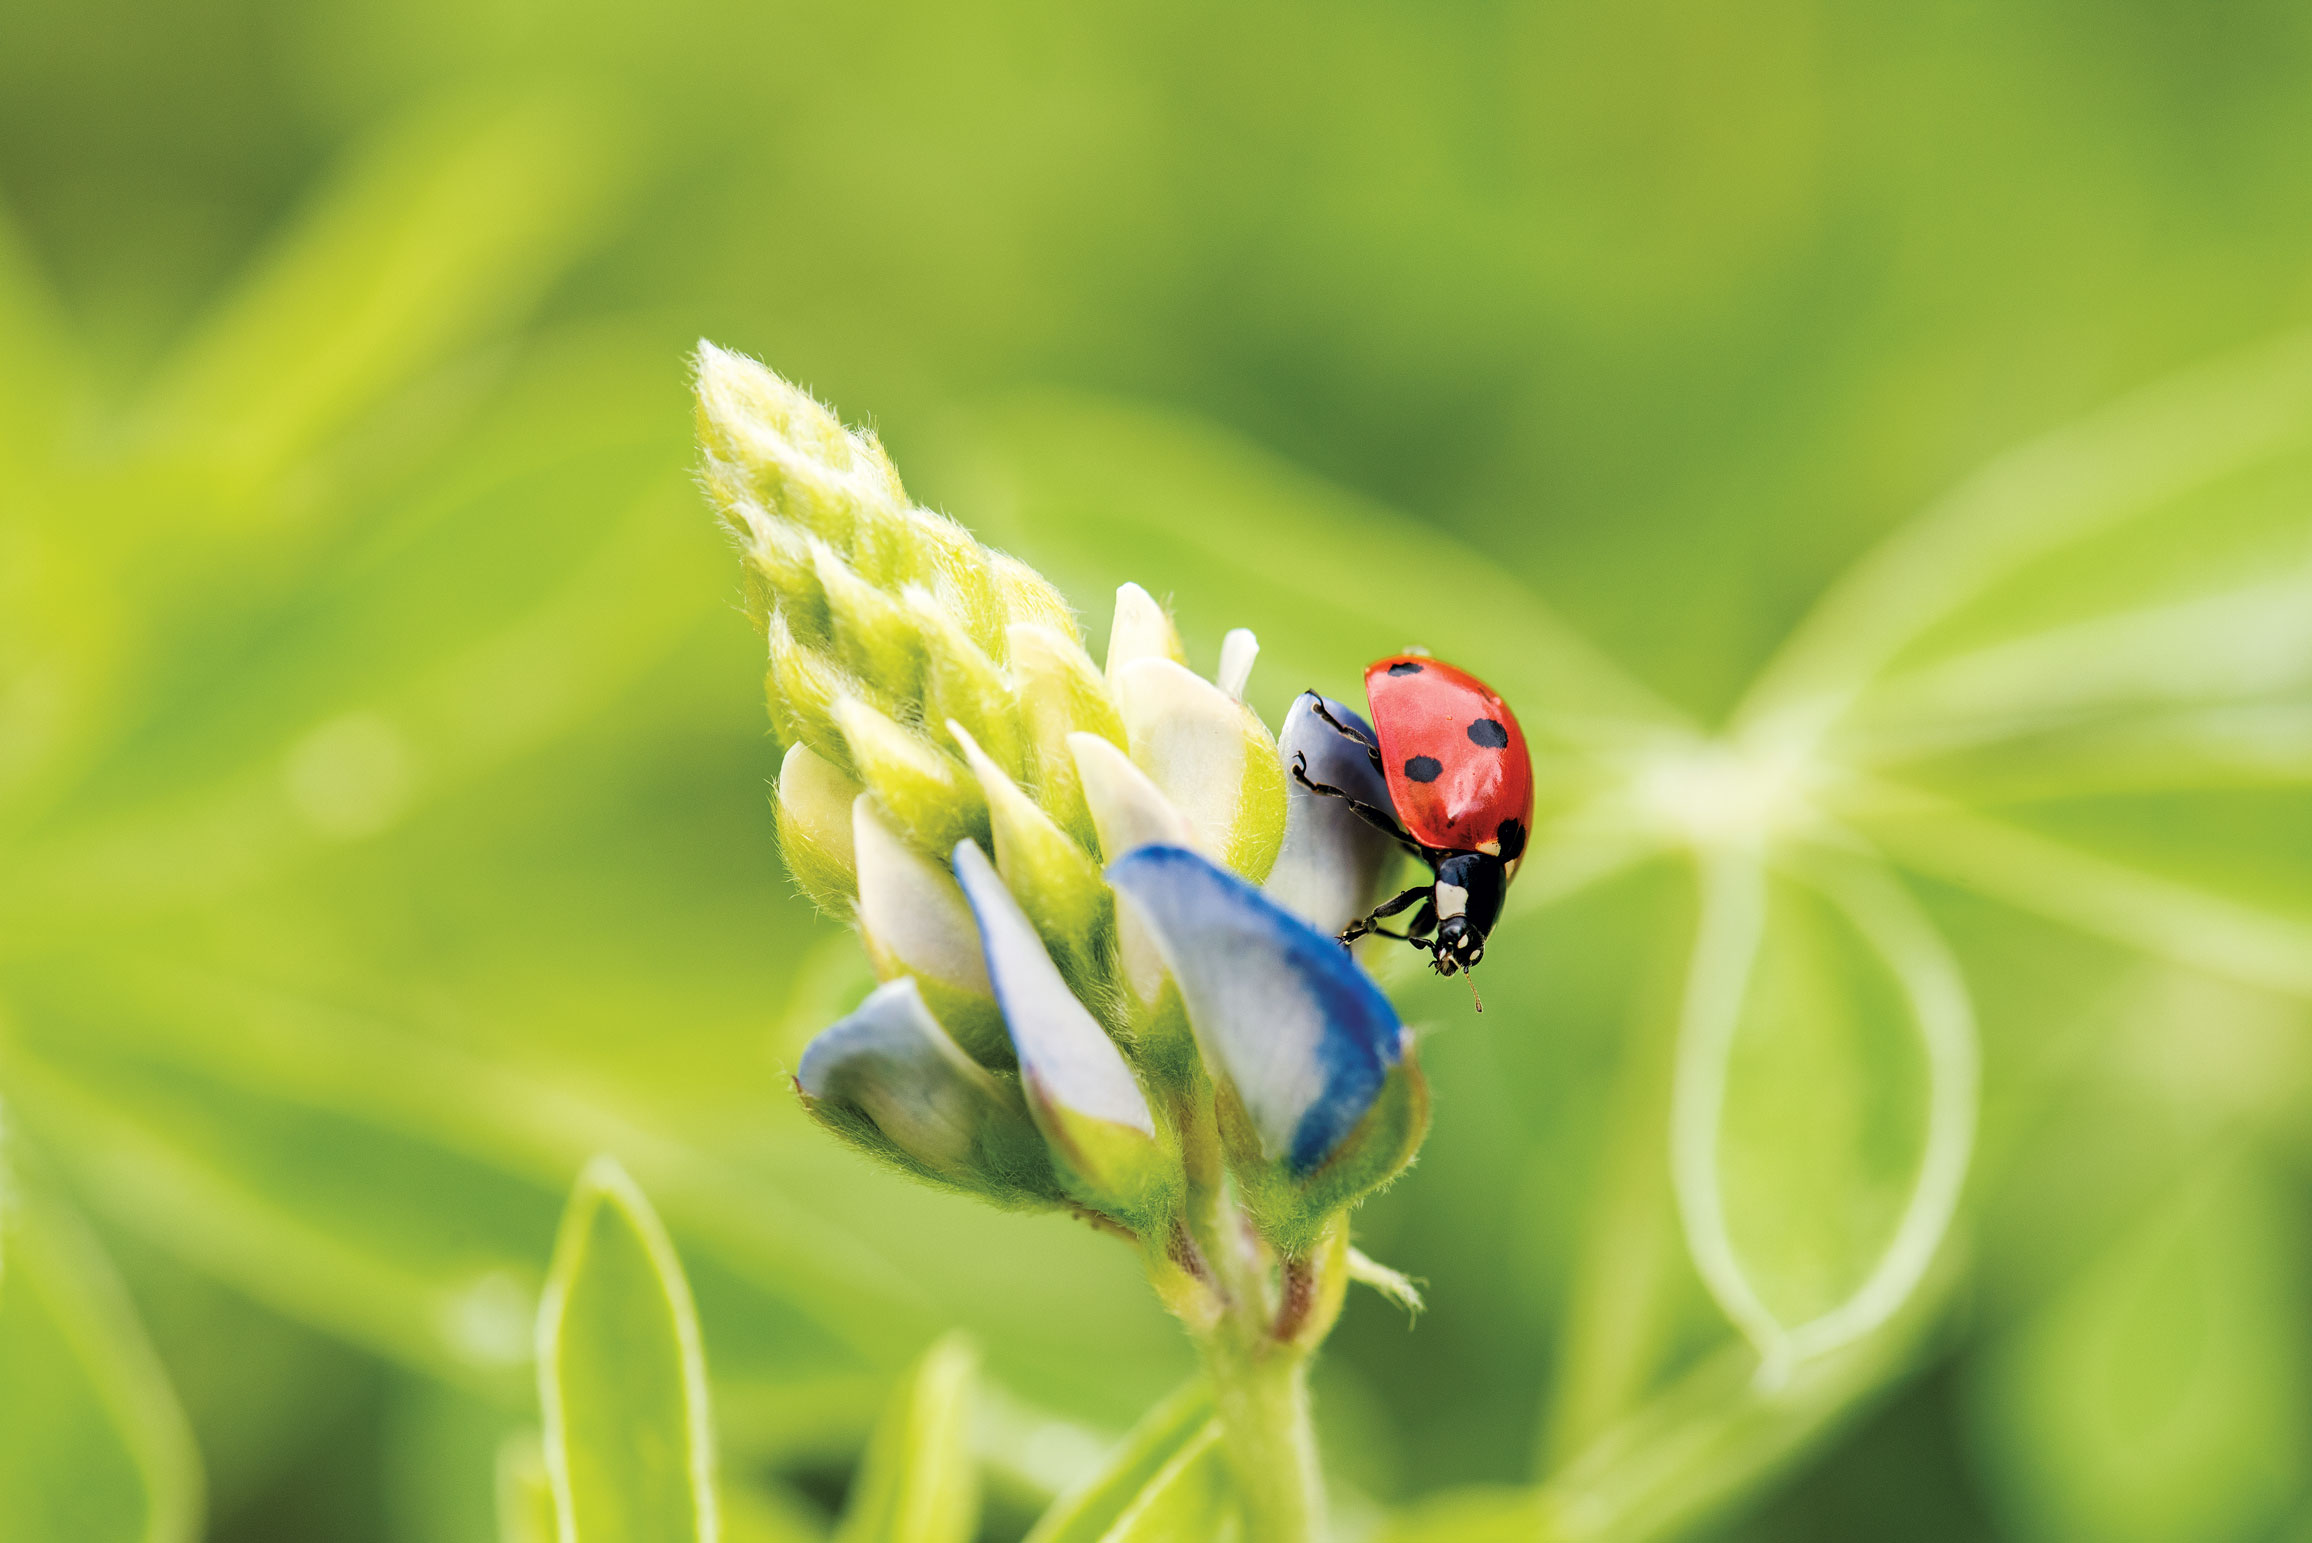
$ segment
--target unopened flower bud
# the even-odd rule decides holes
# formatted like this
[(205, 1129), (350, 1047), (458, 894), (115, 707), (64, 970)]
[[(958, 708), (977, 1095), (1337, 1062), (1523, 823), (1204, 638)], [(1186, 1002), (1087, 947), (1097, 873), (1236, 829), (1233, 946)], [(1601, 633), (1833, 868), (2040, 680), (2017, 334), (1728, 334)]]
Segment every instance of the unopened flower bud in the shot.
[(1273, 740), (1246, 704), (1168, 658), (1139, 658), (1123, 665), (1112, 675), (1112, 689), (1124, 722), (1130, 755), (1169, 800), (1186, 814), (1202, 845), (1220, 854), (1229, 867), (1257, 882), (1266, 876), (1281, 843), (1285, 814), (1284, 780)]
[(823, 910), (836, 915), (848, 915), (856, 893), (852, 807), (862, 790), (840, 770), (799, 742), (791, 745), (782, 762), (775, 798), (777, 832), (783, 861), (802, 887)]
[(804, 1052), (795, 1083), (809, 1112), (855, 1144), (910, 1171), (1008, 1203), (1056, 1203), (1060, 1198), (1044, 1145), (1016, 1091), (967, 1056), (925, 1007), (912, 980), (898, 979), (876, 989), (855, 1012), (816, 1036)]

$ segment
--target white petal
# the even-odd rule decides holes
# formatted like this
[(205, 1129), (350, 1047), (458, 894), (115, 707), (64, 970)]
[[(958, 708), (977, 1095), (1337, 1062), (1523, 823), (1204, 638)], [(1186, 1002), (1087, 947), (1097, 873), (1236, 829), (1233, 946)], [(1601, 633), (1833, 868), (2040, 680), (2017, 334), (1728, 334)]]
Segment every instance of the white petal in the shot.
[(871, 941), (907, 970), (981, 997), (992, 993), (973, 913), (952, 877), (904, 841), (884, 823), (869, 795), (861, 795), (852, 806), (852, 830), (858, 880), (860, 925)]
[(1146, 590), (1134, 582), (1119, 587), (1110, 633), (1105, 670), (1111, 681), (1124, 666), (1143, 659), (1161, 659), (1184, 663), (1185, 653), (1168, 613)]
[(1238, 628), (1227, 633), (1223, 641), (1215, 682), (1221, 689), (1237, 699), (1242, 699), (1259, 651), (1257, 636), (1250, 629)]
[(1107, 876), (1119, 893), (1132, 897), (1178, 983), (1199, 1047), (1235, 1089), (1260, 1137), (1264, 1154), (1304, 1172), (1320, 1165), (1370, 1108), (1403, 1053), (1404, 1032), (1392, 1006), (1342, 947), (1278, 906), (1239, 878), (1184, 847), (1143, 847), (1110, 866)]
[(1248, 741), (1245, 705), (1170, 659), (1144, 658), (1124, 666), (1113, 678), (1113, 690), (1125, 726), (1131, 757), (1169, 801), (1185, 814), (1201, 848), (1226, 854), (1244, 808)]
[(783, 757), (777, 784), (777, 796), (781, 808), (809, 840), (831, 859), (848, 868), (855, 867), (852, 805), (859, 792), (857, 785), (838, 768), (797, 741)]
[(1198, 837), (1189, 820), (1124, 752), (1102, 736), (1076, 732), (1067, 738), (1105, 860), (1111, 861), (1138, 846), (1153, 843), (1195, 845)]
[(1153, 1119), (1139, 1085), (1114, 1043), (1069, 989), (1037, 934), (979, 846), (968, 840), (958, 844), (953, 859), (955, 874), (976, 915), (985, 946), (986, 967), (1016, 1050), (1023, 1075), (1038, 1095), (1072, 1113), (1129, 1127), (1153, 1137)]
[[(1287, 777), (1287, 822), (1281, 851), (1264, 887), (1268, 894), (1320, 930), (1336, 934), (1379, 901), (1378, 887), (1400, 849), (1392, 838), (1357, 816), (1343, 799), (1312, 793)], [(1335, 787), (1384, 812), (1392, 808), (1386, 784), (1363, 747), (1337, 732), (1315, 714), (1316, 694), (1304, 693), (1289, 710), (1279, 736), (1280, 752), (1289, 771), (1296, 753), (1304, 756), (1311, 781)], [(1370, 735), (1370, 725), (1340, 703), (1325, 701), (1335, 718)]]

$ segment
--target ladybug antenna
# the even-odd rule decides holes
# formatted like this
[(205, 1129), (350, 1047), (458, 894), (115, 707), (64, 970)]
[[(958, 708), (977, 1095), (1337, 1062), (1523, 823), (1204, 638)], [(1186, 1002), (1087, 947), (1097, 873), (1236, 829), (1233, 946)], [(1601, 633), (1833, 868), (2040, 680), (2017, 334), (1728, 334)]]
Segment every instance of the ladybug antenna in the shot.
[(1482, 1000), (1474, 983), (1473, 972), (1467, 972), (1465, 976), (1472, 996), (1474, 1010), (1480, 1014), (1484, 1010)]

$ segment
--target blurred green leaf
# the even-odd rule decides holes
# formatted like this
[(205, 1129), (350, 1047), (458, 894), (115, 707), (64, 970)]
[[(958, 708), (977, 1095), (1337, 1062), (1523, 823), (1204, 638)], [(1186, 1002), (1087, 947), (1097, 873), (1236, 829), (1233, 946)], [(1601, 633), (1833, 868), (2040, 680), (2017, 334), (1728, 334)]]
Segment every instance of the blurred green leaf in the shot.
[(1125, 1517), (1139, 1510), (1151, 1490), (1167, 1479), (1184, 1452), (1205, 1442), (1213, 1426), (1212, 1399), (1209, 1387), (1201, 1379), (1181, 1389), (1149, 1412), (1122, 1441), (1099, 1470), (1054, 1503), (1030, 1533), (1026, 1543), (1095, 1543), (1112, 1535)]
[(2312, 1368), (2302, 1307), (2302, 1232), (2292, 1201), (2255, 1160), (2236, 1155), (2182, 1181), (2179, 1191), (2006, 1337), (1983, 1374), (1984, 1453), (2023, 1538), (2199, 1543), (2268, 1536), (2312, 1475)]
[(191, 1432), (121, 1286), (94, 1242), (70, 1215), (11, 1173), (0, 1186), (0, 1534), (17, 1543), (184, 1543), (199, 1536), (203, 1518), (201, 1472)]
[(1821, 888), (1770, 884), (1752, 858), (1726, 853), (1710, 860), (1682, 1021), (1672, 1126), (1673, 1174), (1697, 1265), (1716, 1297), (1765, 1356), (1764, 1378), (1786, 1377), (1792, 1363), (1870, 1333), (1904, 1304), (1941, 1245), (1972, 1150), (1978, 1075), (1973, 1009), (1948, 947), (1896, 882), (1872, 865), (1821, 861), (1797, 869)]
[(520, 1431), (504, 1439), (497, 1451), (495, 1494), (500, 1543), (558, 1543), (560, 1534), (551, 1481), (547, 1469), (541, 1437), (536, 1431)]
[(539, 1310), (538, 1346), (545, 1457), (563, 1537), (587, 1543), (710, 1543), (718, 1537), (713, 1446), (705, 1366), (695, 1311), (674, 1248), (644, 1196), (613, 1159), (590, 1162), (571, 1197)]
[(979, 1478), (970, 1435), (977, 1355), (969, 1343), (957, 1335), (936, 1343), (915, 1366), (887, 1406), (868, 1445), (836, 1536), (839, 1543), (965, 1543), (977, 1534), (980, 1513)]
[(165, 371), (146, 410), (183, 460), (224, 473), (239, 500), (221, 501), (211, 514), (230, 528), (274, 512), (246, 495), (276, 477), (293, 458), (459, 350), (506, 333), (590, 240), (618, 174), (617, 142), (598, 104), (570, 97), (437, 108), (397, 124), (337, 179), (233, 298), (217, 311)]

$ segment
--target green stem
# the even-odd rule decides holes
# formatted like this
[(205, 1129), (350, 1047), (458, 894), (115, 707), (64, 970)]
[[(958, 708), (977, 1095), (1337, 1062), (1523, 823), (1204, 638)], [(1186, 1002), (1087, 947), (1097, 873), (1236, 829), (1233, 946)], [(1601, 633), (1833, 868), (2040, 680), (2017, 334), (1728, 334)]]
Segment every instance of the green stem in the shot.
[(1247, 1543), (1315, 1543), (1324, 1536), (1324, 1496), (1307, 1386), (1306, 1352), (1261, 1335), (1248, 1344), (1226, 1323), (1203, 1343), (1205, 1364), (1212, 1384), (1226, 1452), (1243, 1503)]

